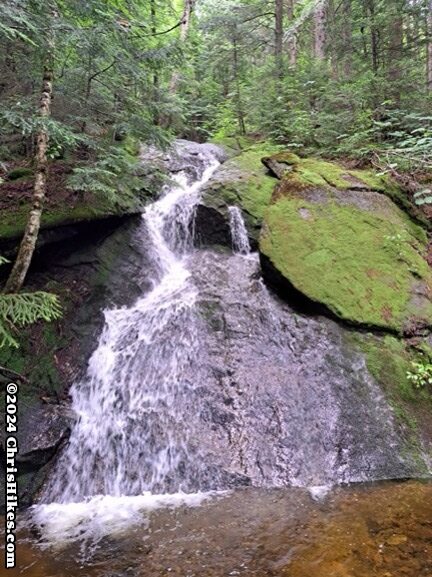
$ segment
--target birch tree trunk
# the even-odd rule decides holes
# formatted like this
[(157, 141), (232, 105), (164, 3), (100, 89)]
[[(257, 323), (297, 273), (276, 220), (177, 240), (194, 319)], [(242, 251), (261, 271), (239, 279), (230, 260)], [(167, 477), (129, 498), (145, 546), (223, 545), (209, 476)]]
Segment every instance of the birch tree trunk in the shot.
[[(183, 45), (188, 37), (188, 35), (192, 13), (194, 8), (195, 0), (184, 0), (184, 8), (180, 28), (180, 41)], [(171, 94), (174, 94), (176, 92), (180, 78), (180, 72), (177, 70), (175, 70), (172, 75), (169, 89)]]
[[(47, 168), (48, 161), (47, 154), (49, 138), (47, 130), (42, 126), (37, 134), (36, 141), (35, 166), (35, 177), (32, 207), (26, 226), (25, 230), (14, 265), (7, 281), (5, 288), (5, 293), (14, 293), (19, 291), (23, 284), (30, 265), (35, 248), (40, 227), (43, 208), (46, 192)], [(49, 117), (51, 113), (51, 108), (53, 77), (53, 68), (51, 56), (49, 56), (44, 67), (42, 89), (38, 112), (40, 118), (44, 119)]]
[(326, 10), (324, 2), (320, 2), (316, 8), (314, 14), (314, 57), (318, 60), (324, 60), (325, 56), (326, 32)]
[[(297, 64), (297, 32), (298, 31), (294, 30), (289, 34), (288, 45), (289, 63), (292, 68), (295, 68)], [(287, 13), (289, 25), (291, 27), (294, 23), (294, 14), (295, 0), (287, 0)]]

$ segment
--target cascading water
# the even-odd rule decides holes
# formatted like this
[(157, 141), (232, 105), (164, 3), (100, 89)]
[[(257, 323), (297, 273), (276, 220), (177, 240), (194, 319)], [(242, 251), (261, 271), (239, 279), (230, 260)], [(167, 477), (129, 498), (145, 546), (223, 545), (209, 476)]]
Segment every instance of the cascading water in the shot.
[(248, 235), (241, 211), (237, 206), (229, 206), (230, 227), (231, 235), (234, 252), (245, 255), (250, 253), (251, 251)]
[(146, 209), (139, 232), (133, 238), (145, 276), (151, 276), (151, 289), (130, 306), (105, 311), (105, 325), (84, 379), (73, 386), (71, 393), (77, 419), (69, 442), (50, 477), (40, 503), (32, 511), (32, 519), (48, 541), (88, 537), (92, 540), (145, 521), (144, 511), (184, 504), (197, 505), (217, 492), (247, 486), (271, 488), (291, 485), (314, 487), (313, 494), (318, 496), (335, 483), (412, 476), (417, 465), (404, 455), (404, 439), (400, 435), (387, 402), (367, 370), (363, 357), (347, 346), (347, 332), (331, 320), (301, 316), (267, 290), (261, 278), (258, 254), (250, 254), (247, 232), (239, 208), (229, 208), (233, 252), (193, 248), (193, 217), (202, 186), (212, 175), (218, 164), (213, 150), (197, 144), (191, 153), (192, 171), (179, 161), (175, 170), (175, 184), (161, 198)]
[(219, 164), (212, 155), (201, 159), (205, 169), (200, 179), (188, 185), (186, 172), (176, 174), (174, 186), (159, 200), (148, 207), (144, 215), (144, 225), (150, 240), (151, 259), (155, 269), (154, 289), (130, 307), (105, 311), (105, 325), (97, 347), (90, 360), (86, 378), (72, 387), (72, 405), (77, 417), (68, 446), (61, 458), (44, 495), (44, 502), (76, 502), (93, 495), (139, 495), (146, 491), (157, 493), (171, 492), (187, 487), (186, 463), (193, 459), (189, 451), (188, 439), (193, 429), (189, 407), (184, 405), (190, 400), (187, 391), (196, 384), (188, 379), (189, 368), (196, 365), (200, 348), (195, 307), (197, 292), (187, 267), (188, 251), (191, 247), (191, 221), (200, 188), (210, 177)]

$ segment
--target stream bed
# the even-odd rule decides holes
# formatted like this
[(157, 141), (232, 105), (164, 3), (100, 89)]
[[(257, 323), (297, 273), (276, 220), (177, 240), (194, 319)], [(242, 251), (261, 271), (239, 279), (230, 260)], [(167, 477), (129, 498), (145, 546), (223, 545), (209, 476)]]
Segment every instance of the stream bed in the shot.
[[(151, 512), (143, 507), (135, 525), (107, 534), (95, 543), (88, 540), (58, 541), (43, 545), (35, 532), (28, 528), (20, 531), (17, 555), (18, 567), (7, 572), (12, 577), (23, 575), (30, 577), (226, 577), (230, 576), (291, 577), (428, 577), (432, 574), (432, 484), (409, 481), (353, 485), (349, 487), (338, 487), (322, 497), (300, 488), (274, 489), (242, 489), (210, 498), (199, 505), (156, 508)], [(105, 518), (106, 527), (109, 531), (110, 520)]]

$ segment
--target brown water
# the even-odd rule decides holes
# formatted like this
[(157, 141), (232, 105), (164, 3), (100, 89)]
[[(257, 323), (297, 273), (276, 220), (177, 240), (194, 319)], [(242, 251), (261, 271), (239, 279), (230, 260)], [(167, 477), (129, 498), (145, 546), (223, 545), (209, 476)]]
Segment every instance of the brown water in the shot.
[(18, 567), (6, 573), (11, 577), (22, 575), (29, 577), (155, 577), (163, 576), (194, 577), (257, 576), (304, 577), (432, 577), (432, 484), (412, 481), (403, 483), (387, 483), (336, 489), (321, 501), (314, 501), (304, 489), (286, 489), (268, 490), (246, 489), (210, 501), (197, 508), (162, 509), (151, 513), (147, 523), (119, 535), (106, 537), (92, 550), (79, 541), (65, 546), (40, 548), (36, 535), (26, 530), (21, 532), (17, 555)]

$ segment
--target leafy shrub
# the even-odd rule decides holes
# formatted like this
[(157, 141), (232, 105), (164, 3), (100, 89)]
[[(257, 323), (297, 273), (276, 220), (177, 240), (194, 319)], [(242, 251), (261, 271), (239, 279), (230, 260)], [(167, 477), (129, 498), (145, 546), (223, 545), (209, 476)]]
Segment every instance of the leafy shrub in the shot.
[(421, 360), (423, 361), (416, 361), (411, 362), (412, 369), (407, 372), (407, 377), (410, 382), (417, 388), (423, 388), (427, 386), (432, 386), (432, 362)]

